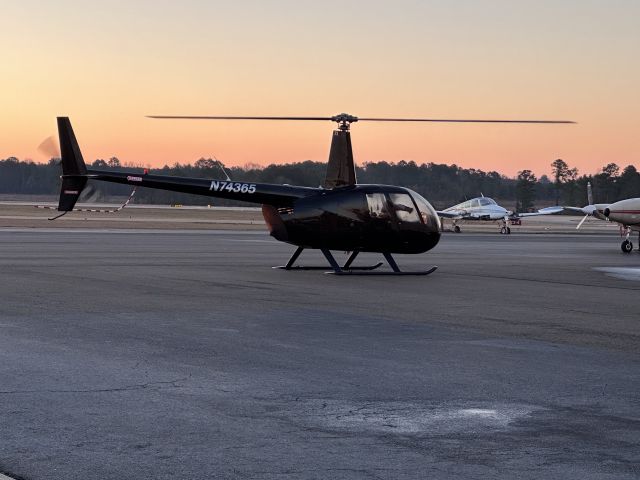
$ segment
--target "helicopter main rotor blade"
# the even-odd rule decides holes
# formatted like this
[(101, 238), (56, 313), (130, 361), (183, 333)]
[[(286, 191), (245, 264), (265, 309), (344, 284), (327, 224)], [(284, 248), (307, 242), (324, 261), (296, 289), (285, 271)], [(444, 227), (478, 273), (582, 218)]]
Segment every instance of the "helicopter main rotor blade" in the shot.
[(150, 115), (146, 118), (161, 119), (177, 119), (200, 120), (274, 120), (297, 120), (324, 121), (333, 120), (332, 117), (292, 117), (270, 116), (180, 116), (158, 115)]
[(299, 120), (304, 121), (328, 121), (351, 123), (362, 121), (391, 122), (427, 122), (450, 123), (494, 123), (547, 124), (573, 124), (577, 122), (566, 120), (533, 120), (527, 119), (523, 120), (507, 119), (448, 119), (426, 118), (383, 118), (365, 117), (361, 118), (347, 114), (341, 114), (329, 117), (312, 117), (290, 116), (195, 116), (173, 115), (150, 115), (146, 118), (161, 119), (211, 120), (266, 120), (295, 121)]
[(452, 123), (513, 123), (546, 124), (574, 124), (577, 122), (565, 120), (522, 120), (500, 119), (450, 119), (416, 118), (358, 118), (358, 121), (368, 121), (391, 122), (429, 122)]

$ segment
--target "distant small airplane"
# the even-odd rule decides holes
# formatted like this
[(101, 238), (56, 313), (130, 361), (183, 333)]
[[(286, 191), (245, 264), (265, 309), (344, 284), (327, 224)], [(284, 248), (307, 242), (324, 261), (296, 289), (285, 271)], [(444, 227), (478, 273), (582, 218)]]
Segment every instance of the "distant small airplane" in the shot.
[(549, 207), (530, 213), (515, 213), (499, 205), (492, 198), (480, 196), (437, 212), (441, 218), (451, 219), (454, 232), (459, 233), (461, 230), (457, 222), (470, 220), (475, 221), (500, 221), (501, 226), (500, 231), (501, 234), (510, 234), (511, 230), (508, 221), (518, 219), (523, 217), (556, 214), (563, 211), (563, 207)]

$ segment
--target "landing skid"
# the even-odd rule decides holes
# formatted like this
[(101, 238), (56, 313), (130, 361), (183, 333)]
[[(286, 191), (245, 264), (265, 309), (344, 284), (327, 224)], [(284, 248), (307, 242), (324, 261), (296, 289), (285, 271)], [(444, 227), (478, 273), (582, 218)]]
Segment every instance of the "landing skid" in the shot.
[[(328, 267), (324, 266), (295, 266), (288, 268), (285, 266), (275, 266), (271, 268), (278, 269), (290, 270), (311, 271), (315, 270), (318, 271), (326, 271)], [(378, 264), (367, 266), (361, 266), (353, 267), (346, 269), (343, 267), (339, 267), (343, 272), (360, 271), (372, 271), (378, 268), (383, 265), (383, 262), (376, 263)], [(333, 272), (326, 272), (329, 273), (335, 273)]]
[[(343, 266), (339, 265), (330, 251), (326, 249), (320, 249), (333, 270), (324, 273), (338, 275), (390, 275), (403, 276), (407, 275), (416, 276), (422, 276), (432, 274), (438, 267), (434, 266), (425, 271), (413, 271), (409, 272), (401, 271), (391, 254), (387, 252), (383, 254), (393, 271), (391, 272), (385, 271), (373, 272), (378, 268), (383, 265), (383, 261), (374, 265), (353, 267), (351, 265), (360, 252), (358, 251), (353, 251)], [(326, 267), (318, 266), (293, 266), (305, 247), (298, 247), (285, 266), (272, 267), (276, 269), (293, 270), (326, 270)]]

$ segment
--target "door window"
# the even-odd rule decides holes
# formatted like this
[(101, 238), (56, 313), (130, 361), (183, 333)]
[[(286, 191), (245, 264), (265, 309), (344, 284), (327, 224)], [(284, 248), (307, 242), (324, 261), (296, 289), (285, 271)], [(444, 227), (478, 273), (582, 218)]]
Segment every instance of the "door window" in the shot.
[(389, 215), (384, 194), (382, 193), (374, 193), (366, 195), (369, 212), (371, 218), (380, 219), (388, 219)]

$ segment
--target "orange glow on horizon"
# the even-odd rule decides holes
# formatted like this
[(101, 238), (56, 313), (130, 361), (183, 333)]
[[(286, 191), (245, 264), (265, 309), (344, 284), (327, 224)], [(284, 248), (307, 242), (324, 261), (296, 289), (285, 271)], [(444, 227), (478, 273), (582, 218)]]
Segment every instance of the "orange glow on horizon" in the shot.
[[(323, 6), (282, 0), (271, 6), (252, 0), (244, 5), (188, 0), (183, 5), (161, 4), (147, 0), (105, 8), (65, 0), (49, 5), (30, 0), (4, 6), (7, 25), (0, 34), (0, 50), (5, 72), (1, 77), (0, 156), (47, 161), (36, 149), (44, 138), (55, 133), (55, 116), (69, 115), (87, 162), (115, 156), (124, 162), (157, 167), (215, 156), (230, 166), (327, 160), (332, 126), (331, 122), (179, 121), (146, 119), (147, 114), (230, 115), (333, 115), (344, 111), (359, 116), (391, 116), (449, 118), (528, 118), (576, 120), (578, 125), (353, 124), (352, 133), (356, 162), (413, 160), (417, 163), (444, 163), (513, 175), (526, 168), (539, 175), (550, 173), (550, 162), (560, 157), (583, 173), (594, 173), (611, 161), (621, 166), (640, 163), (640, 141), (635, 123), (640, 116), (640, 63), (633, 61), (640, 36), (634, 20), (640, 15), (640, 6), (522, 1), (452, 7), (405, 0), (402, 9), (380, 1), (342, 3), (329, 0)], [(338, 19), (330, 12), (340, 6), (342, 14)]]

